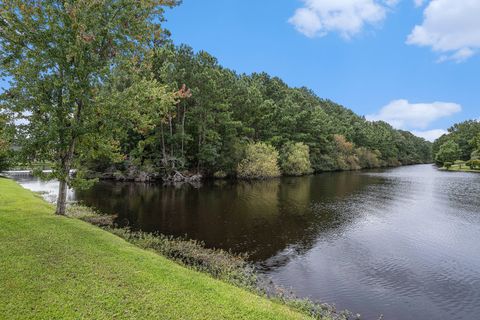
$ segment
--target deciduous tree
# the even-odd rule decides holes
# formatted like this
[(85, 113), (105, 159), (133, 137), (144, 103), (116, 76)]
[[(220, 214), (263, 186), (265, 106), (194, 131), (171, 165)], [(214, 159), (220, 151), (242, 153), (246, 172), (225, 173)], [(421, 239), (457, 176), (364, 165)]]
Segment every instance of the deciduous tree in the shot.
[(108, 123), (116, 113), (109, 103), (99, 103), (99, 93), (114, 69), (120, 67), (123, 61), (141, 60), (146, 50), (163, 39), (162, 25), (164, 8), (176, 4), (175, 0), (5, 0), (0, 3), (0, 67), (4, 75), (10, 78), (10, 89), (2, 96), (3, 104), (26, 121), (21, 129), (22, 151), (30, 160), (41, 160), (54, 162), (54, 175), (60, 183), (56, 214), (65, 215), (67, 185), (71, 184), (70, 170), (77, 165), (78, 155), (87, 156), (96, 145), (105, 143), (102, 135), (108, 133)]

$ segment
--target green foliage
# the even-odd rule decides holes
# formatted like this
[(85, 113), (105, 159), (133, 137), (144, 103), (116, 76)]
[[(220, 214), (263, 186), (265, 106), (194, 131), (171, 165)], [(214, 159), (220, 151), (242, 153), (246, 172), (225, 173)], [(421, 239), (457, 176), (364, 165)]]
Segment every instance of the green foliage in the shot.
[(2, 115), (0, 112), (0, 172), (4, 170), (8, 169), (11, 164), (12, 153), (11, 150), (11, 132), (8, 123), (6, 115)]
[(444, 162), (444, 166), (448, 171), (453, 165), (453, 163), (448, 161), (446, 162)]
[(380, 151), (376, 150), (375, 151), (371, 151), (365, 147), (361, 147), (356, 149), (356, 153), (358, 158), (359, 166), (362, 168), (378, 168), (382, 166), (381, 155)]
[(282, 149), (280, 159), (280, 164), (281, 170), (284, 175), (295, 176), (299, 176), (307, 174), (312, 172), (309, 156), (309, 147), (303, 143), (286, 143)]
[(458, 144), (451, 140), (449, 140), (440, 146), (440, 148), (437, 154), (435, 159), (437, 163), (445, 165), (446, 162), (452, 163), (457, 160), (460, 156), (461, 152), (460, 148)]
[[(152, 164), (157, 171), (167, 171), (171, 169), (196, 171), (211, 177), (220, 170), (230, 176), (234, 174), (243, 155), (244, 147), (247, 141), (260, 141), (274, 146), (279, 150), (287, 144), (303, 143), (309, 148), (311, 167), (316, 172), (332, 170), (382, 166), (390, 160), (390, 164), (431, 162), (430, 143), (407, 132), (396, 130), (384, 122), (369, 122), (334, 102), (318, 98), (313, 92), (305, 88), (290, 88), (281, 79), (264, 74), (239, 75), (219, 65), (216, 59), (204, 51), (196, 53), (188, 46), (175, 47), (169, 43), (152, 50), (146, 57), (145, 63), (157, 84), (168, 88), (167, 92), (177, 92), (177, 101), (161, 112), (152, 112), (148, 130), (136, 130), (135, 123), (127, 121), (121, 128), (120, 148), (133, 165), (143, 166), (146, 162)], [(356, 148), (365, 148), (358, 151), (363, 158), (360, 164), (356, 150), (352, 149), (346, 154), (339, 153), (334, 134), (341, 135)], [(119, 85), (137, 81), (125, 74), (120, 77)], [(143, 103), (137, 103), (137, 109), (149, 113), (148, 108), (142, 107)], [(119, 107), (123, 105), (122, 99), (117, 99)]]
[(477, 160), (480, 159), (480, 132), (473, 140), (472, 138), (471, 144), (474, 148), (474, 150), (471, 155), (471, 159), (473, 160)]
[(480, 122), (476, 120), (469, 120), (464, 122), (456, 124), (448, 129), (448, 134), (444, 135), (435, 141), (433, 145), (433, 153), (436, 158), (439, 152), (440, 152), (441, 146), (450, 141), (454, 142), (458, 145), (459, 149), (459, 153), (458, 158), (453, 160), (459, 159), (466, 161), (470, 159), (472, 155), (476, 150), (480, 150)]
[(474, 150), (476, 151), (472, 152), (471, 156), (471, 160), (479, 160), (480, 158), (480, 149), (478, 150)]
[(337, 168), (344, 170), (356, 170), (361, 169), (357, 155), (355, 153), (355, 147), (353, 143), (346, 140), (345, 136), (334, 134), (334, 140), (336, 148), (335, 152), (336, 158)]
[(465, 164), (471, 168), (469, 169), (476, 170), (480, 170), (480, 159), (473, 159), (469, 161)]
[(244, 179), (258, 179), (276, 177), (280, 176), (280, 170), (278, 164), (278, 153), (273, 146), (261, 143), (251, 143), (246, 146), (244, 157), (237, 166), (237, 177)]
[(162, 40), (163, 34), (161, 25), (164, 7), (177, 4), (175, 0), (129, 0), (71, 1), (49, 0), (26, 1), (20, 0), (7, 0), (0, 3), (1, 20), (0, 37), (0, 71), (11, 78), (9, 90), (0, 96), (3, 107), (19, 116), (23, 123), (19, 128), (18, 141), (25, 161), (53, 162), (53, 176), (60, 180), (60, 194), (57, 209), (58, 214), (65, 214), (66, 185), (71, 183), (70, 169), (81, 165), (81, 160), (96, 154), (95, 146), (111, 143), (115, 119), (122, 114), (114, 105), (103, 99), (102, 92), (105, 85), (111, 81), (112, 70), (117, 70), (128, 64), (139, 65), (149, 48)]

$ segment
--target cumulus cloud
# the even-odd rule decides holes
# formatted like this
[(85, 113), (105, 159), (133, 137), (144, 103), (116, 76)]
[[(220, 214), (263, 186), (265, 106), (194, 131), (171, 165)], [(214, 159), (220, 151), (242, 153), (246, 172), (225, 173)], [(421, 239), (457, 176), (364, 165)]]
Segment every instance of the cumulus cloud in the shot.
[(421, 7), (425, 2), (425, 0), (414, 0), (414, 3), (416, 7)]
[(454, 103), (443, 102), (423, 103), (410, 103), (408, 100), (394, 100), (385, 106), (376, 114), (366, 116), (367, 120), (372, 121), (377, 121), (381, 120), (389, 123), (394, 127), (400, 129), (425, 129), (432, 123), (441, 118), (450, 116), (461, 111), (461, 105)]
[(413, 134), (419, 137), (423, 138), (428, 141), (434, 142), (437, 139), (443, 135), (448, 133), (448, 131), (443, 129), (435, 129), (431, 130), (421, 131), (415, 130), (411, 131)]
[(384, 20), (388, 10), (397, 4), (399, 0), (303, 0), (304, 6), (296, 10), (295, 14), (288, 21), (300, 32), (308, 37), (324, 36), (330, 32), (338, 32), (345, 38), (349, 38), (360, 32), (366, 24), (375, 24)]
[[(424, 11), (424, 15), (422, 24), (416, 25), (407, 39), (407, 44), (430, 47), (441, 55), (438, 62), (453, 60), (459, 62), (466, 60), (478, 52), (480, 48), (480, 0), (431, 0), (428, 4)], [(415, 3), (421, 4), (425, 1), (419, 1), (415, 0)]]

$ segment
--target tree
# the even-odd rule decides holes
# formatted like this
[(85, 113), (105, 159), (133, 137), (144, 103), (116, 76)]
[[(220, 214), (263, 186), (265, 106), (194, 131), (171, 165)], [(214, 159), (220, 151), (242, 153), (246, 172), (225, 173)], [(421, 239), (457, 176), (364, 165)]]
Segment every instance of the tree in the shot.
[(280, 176), (280, 170), (278, 166), (278, 153), (273, 146), (268, 145), (264, 143), (250, 143), (245, 150), (245, 156), (238, 165), (237, 170), (237, 177), (244, 179), (257, 179), (277, 177)]
[(479, 160), (480, 158), (480, 134), (478, 134), (471, 142), (472, 147), (473, 145), (474, 150), (471, 155), (471, 159), (474, 160)]
[(452, 141), (459, 145), (460, 153), (458, 159), (466, 161), (470, 159), (472, 154), (477, 148), (476, 138), (480, 133), (480, 121), (474, 120), (468, 120), (454, 125), (448, 129), (448, 134), (444, 135), (435, 141), (433, 145), (433, 153), (434, 155), (438, 154), (441, 146), (448, 141)]
[(440, 147), (439, 151), (436, 156), (436, 162), (444, 165), (448, 162), (451, 166), (455, 160), (456, 161), (461, 154), (459, 145), (456, 143), (452, 141), (447, 141)]
[(356, 153), (358, 158), (360, 167), (363, 168), (378, 168), (382, 166), (382, 164), (380, 160), (381, 155), (379, 151), (378, 150), (374, 151), (373, 152), (364, 147), (361, 147), (356, 149)]
[(145, 50), (162, 40), (163, 34), (160, 24), (163, 20), (163, 7), (176, 5), (176, 0), (100, 0), (96, 1), (78, 0), (5, 0), (0, 3), (0, 53), (2, 74), (11, 77), (10, 89), (1, 97), (5, 106), (23, 117), (26, 124), (21, 127), (21, 142), (23, 154), (31, 160), (45, 160), (54, 162), (53, 175), (60, 183), (56, 214), (65, 215), (67, 185), (74, 183), (69, 172), (77, 163), (79, 151), (86, 157), (91, 150), (93, 145), (102, 144), (103, 134), (107, 134), (108, 123), (115, 114), (109, 104), (99, 103), (98, 96), (102, 86), (108, 81), (112, 70), (122, 65), (123, 61), (141, 60)]
[(11, 132), (9, 129), (7, 116), (3, 114), (0, 114), (0, 172), (7, 169), (10, 163), (11, 157), (10, 141), (11, 139)]
[(348, 141), (343, 135), (336, 134), (333, 138), (335, 143), (336, 149), (336, 159), (338, 168), (342, 170), (356, 170), (361, 169), (357, 155), (355, 153), (355, 147), (353, 143)]
[(282, 149), (280, 160), (280, 166), (283, 174), (293, 176), (299, 176), (307, 174), (312, 172), (309, 156), (309, 147), (303, 143), (287, 143)]
[[(291, 88), (280, 79), (264, 73), (244, 75), (222, 67), (214, 57), (203, 51), (197, 52), (185, 45), (175, 46), (170, 43), (165, 43), (150, 52), (142, 61), (143, 76), (148, 82), (130, 75), (133, 71), (119, 77), (116, 87), (124, 93), (118, 96), (113, 90), (104, 94), (106, 100), (114, 100), (113, 105), (118, 109), (134, 110), (116, 129), (119, 142), (119, 149), (126, 155), (123, 161), (95, 166), (96, 162), (89, 162), (92, 170), (101, 170), (107, 168), (132, 172), (153, 172), (155, 176), (163, 177), (165, 172), (180, 171), (200, 172), (203, 176), (234, 176), (242, 156), (247, 141), (259, 141), (269, 144), (280, 150), (287, 144), (302, 143), (308, 147), (311, 166), (315, 172), (345, 169), (431, 162), (431, 143), (408, 132), (397, 130), (385, 122), (371, 122), (336, 103), (319, 98), (308, 88)], [(159, 102), (168, 100), (158, 99), (151, 89), (163, 87), (168, 90), (159, 90), (165, 93), (176, 92), (176, 101), (164, 104), (162, 108), (149, 108), (151, 104), (160, 106)], [(344, 136), (343, 140), (335, 140), (335, 135)], [(138, 69), (137, 63), (133, 63), (132, 69)]]

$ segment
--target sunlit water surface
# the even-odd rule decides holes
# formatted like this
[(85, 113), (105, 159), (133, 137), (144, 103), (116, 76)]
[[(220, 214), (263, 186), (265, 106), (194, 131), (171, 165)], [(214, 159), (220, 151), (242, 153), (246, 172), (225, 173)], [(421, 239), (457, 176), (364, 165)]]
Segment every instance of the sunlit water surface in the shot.
[[(102, 211), (118, 215), (117, 223), (135, 228), (203, 240), (207, 246), (249, 252), (252, 260), (277, 283), (292, 289), (300, 296), (335, 304), (338, 309), (348, 309), (361, 314), (363, 319), (377, 319), (381, 313), (385, 319), (463, 319), (480, 319), (480, 175), (442, 172), (429, 165), (423, 165), (376, 171), (332, 173), (313, 176), (253, 182), (234, 182), (222, 181), (208, 182), (197, 188), (190, 186), (165, 187), (153, 184), (101, 182), (89, 191), (71, 191), (68, 199), (81, 201)], [(48, 199), (55, 199), (56, 182), (41, 182), (32, 178), (23, 178), (19, 181), (26, 187), (36, 191), (46, 191)]]

